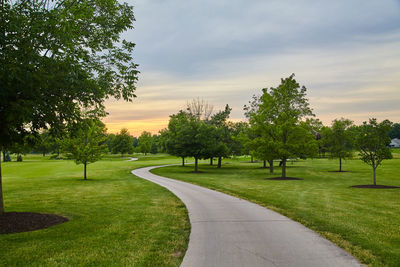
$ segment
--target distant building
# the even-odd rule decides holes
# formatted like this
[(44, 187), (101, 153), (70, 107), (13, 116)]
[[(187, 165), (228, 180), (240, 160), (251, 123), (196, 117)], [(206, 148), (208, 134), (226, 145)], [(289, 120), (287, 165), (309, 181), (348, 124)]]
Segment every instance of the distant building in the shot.
[(394, 139), (392, 139), (390, 144), (388, 145), (391, 147), (396, 148), (400, 148), (400, 139), (396, 138)]

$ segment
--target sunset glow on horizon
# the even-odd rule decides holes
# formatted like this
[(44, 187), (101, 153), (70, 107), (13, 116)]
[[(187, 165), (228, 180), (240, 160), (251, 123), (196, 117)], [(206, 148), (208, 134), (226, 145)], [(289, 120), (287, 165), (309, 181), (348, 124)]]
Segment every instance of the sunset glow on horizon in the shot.
[(231, 119), (235, 121), (244, 120), (243, 108), (254, 94), (259, 95), (262, 88), (279, 86), (280, 80), (295, 72), (295, 79), (307, 88), (307, 96), (317, 118), (327, 125), (334, 119), (342, 117), (350, 119), (359, 124), (373, 117), (379, 120), (388, 119), (395, 122), (400, 122), (400, 21), (400, 5), (398, 1), (381, 1), (377, 2), (351, 1), (318, 2), (298, 1), (293, 2), (228, 0), (214, 1), (208, 0), (199, 2), (170, 0), (166, 3), (156, 1), (138, 0), (128, 3), (134, 6), (136, 20), (135, 29), (126, 33), (124, 37), (136, 43), (135, 56), (140, 71), (135, 100), (130, 103), (112, 100), (106, 101), (106, 110), (110, 113), (104, 120), (109, 132), (117, 133), (121, 128), (127, 128), (135, 137), (144, 131), (155, 133), (167, 126), (170, 115), (186, 108), (186, 102), (198, 97), (215, 106), (214, 111), (222, 110), (227, 103), (232, 108)]

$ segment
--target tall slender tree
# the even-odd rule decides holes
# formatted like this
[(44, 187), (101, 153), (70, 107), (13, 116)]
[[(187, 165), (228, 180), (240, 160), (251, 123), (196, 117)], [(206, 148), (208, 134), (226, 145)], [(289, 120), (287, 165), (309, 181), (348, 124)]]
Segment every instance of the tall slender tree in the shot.
[(340, 119), (336, 119), (332, 122), (332, 126), (330, 128), (326, 128), (324, 138), (324, 144), (326, 145), (327, 149), (330, 153), (331, 157), (339, 159), (339, 172), (343, 171), (342, 170), (342, 160), (348, 158), (352, 158), (352, 150), (354, 141), (354, 137), (352, 133), (351, 128), (353, 125), (353, 121), (346, 119), (342, 118)]
[(87, 180), (87, 165), (94, 162), (98, 161), (107, 151), (107, 147), (106, 140), (107, 138), (105, 125), (100, 121), (96, 119), (86, 119), (75, 126), (73, 132), (71, 132), (63, 139), (61, 141), (62, 150), (67, 153), (67, 157), (74, 159), (76, 164), (84, 164), (84, 180)]

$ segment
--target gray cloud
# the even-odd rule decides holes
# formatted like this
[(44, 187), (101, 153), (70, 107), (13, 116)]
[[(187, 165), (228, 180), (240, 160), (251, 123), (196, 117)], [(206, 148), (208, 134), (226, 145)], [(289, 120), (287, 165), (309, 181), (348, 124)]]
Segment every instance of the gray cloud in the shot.
[(156, 122), (165, 127), (170, 115), (185, 107), (186, 101), (199, 96), (215, 105), (215, 109), (222, 109), (226, 103), (233, 107), (231, 119), (243, 119), (243, 105), (247, 103), (253, 94), (259, 94), (261, 88), (277, 86), (282, 78), (294, 72), (299, 83), (307, 87), (310, 102), (317, 116), (327, 123), (336, 118), (343, 116), (359, 122), (366, 120), (370, 117), (387, 118), (398, 121), (400, 116), (398, 105), (400, 96), (400, 1), (383, 0), (379, 1), (345, 0), (332, 1), (302, 0), (293, 1), (263, 0), (206, 0), (200, 1), (186, 0), (136, 0), (129, 3), (135, 6), (135, 29), (126, 33), (125, 37), (136, 43), (135, 56), (141, 72), (137, 93), (138, 98), (132, 104), (108, 101), (107, 108), (111, 115), (106, 119), (115, 129), (127, 124), (131, 127), (151, 127), (153, 131), (157, 130)]
[(137, 60), (146, 71), (166, 71), (182, 75), (198, 76), (221, 70), (210, 68), (210, 62), (218, 62), (227, 59), (238, 58), (246, 56), (284, 53), (304, 48), (334, 47), (338, 45), (358, 43), (363, 42), (366, 37), (373, 36), (373, 42), (380, 42), (379, 35), (397, 32), (400, 28), (400, 6), (394, 1), (363, 1), (359, 0), (347, 1), (253, 1), (226, 0), (186, 1), (176, 0), (160, 1), (138, 0), (133, 2), (136, 8), (136, 30), (127, 34), (137, 43)]

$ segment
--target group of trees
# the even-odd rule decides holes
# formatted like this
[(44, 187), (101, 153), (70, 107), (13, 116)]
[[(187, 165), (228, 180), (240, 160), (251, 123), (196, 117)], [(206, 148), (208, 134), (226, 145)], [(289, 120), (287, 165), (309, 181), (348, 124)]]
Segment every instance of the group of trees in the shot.
[(235, 138), (239, 133), (238, 129), (242, 123), (234, 123), (226, 121), (228, 120), (231, 110), (228, 104), (225, 109), (212, 115), (212, 109), (210, 105), (202, 100), (194, 99), (187, 107), (185, 111), (180, 111), (176, 114), (171, 115), (168, 127), (160, 132), (159, 142), (163, 150), (168, 153), (182, 158), (182, 165), (185, 165), (185, 157), (193, 157), (195, 161), (194, 171), (198, 173), (198, 159), (210, 159), (210, 164), (213, 164), (213, 159), (218, 158), (217, 168), (221, 168), (222, 164), (222, 158), (232, 155), (241, 155), (240, 146)]
[(322, 154), (339, 160), (339, 172), (342, 172), (342, 160), (352, 158), (355, 151), (359, 151), (360, 159), (371, 166), (373, 170), (374, 185), (376, 185), (376, 168), (381, 164), (382, 160), (391, 158), (391, 153), (388, 147), (391, 135), (395, 135), (399, 126), (387, 120), (378, 123), (376, 119), (371, 119), (358, 126), (354, 125), (352, 121), (344, 118), (333, 120), (331, 127), (324, 126), (314, 115), (306, 97), (306, 88), (297, 83), (293, 74), (287, 78), (281, 80), (279, 87), (263, 88), (261, 96), (254, 96), (244, 109), (248, 122), (233, 123), (228, 121), (231, 110), (227, 104), (225, 109), (216, 113), (212, 113), (212, 106), (202, 100), (195, 99), (187, 105), (187, 109), (170, 116), (168, 127), (160, 132), (160, 143), (163, 149), (168, 153), (182, 158), (182, 165), (184, 165), (186, 157), (193, 157), (195, 161), (194, 171), (198, 173), (198, 159), (210, 159), (211, 165), (213, 158), (218, 158), (217, 168), (221, 168), (222, 158), (237, 155), (250, 155), (263, 161), (265, 169), (268, 161), (270, 173), (274, 173), (274, 160), (279, 160), (282, 169), (281, 179), (287, 178), (286, 171), (287, 160), (299, 158), (316, 157)]
[(155, 154), (159, 152), (158, 135), (153, 135), (149, 132), (145, 131), (141, 133), (141, 134), (138, 138), (130, 135), (130, 134), (126, 128), (124, 128), (117, 134), (108, 134), (107, 139), (108, 151), (113, 154), (131, 154), (135, 152), (138, 153), (143, 153), (146, 155), (149, 153)]

